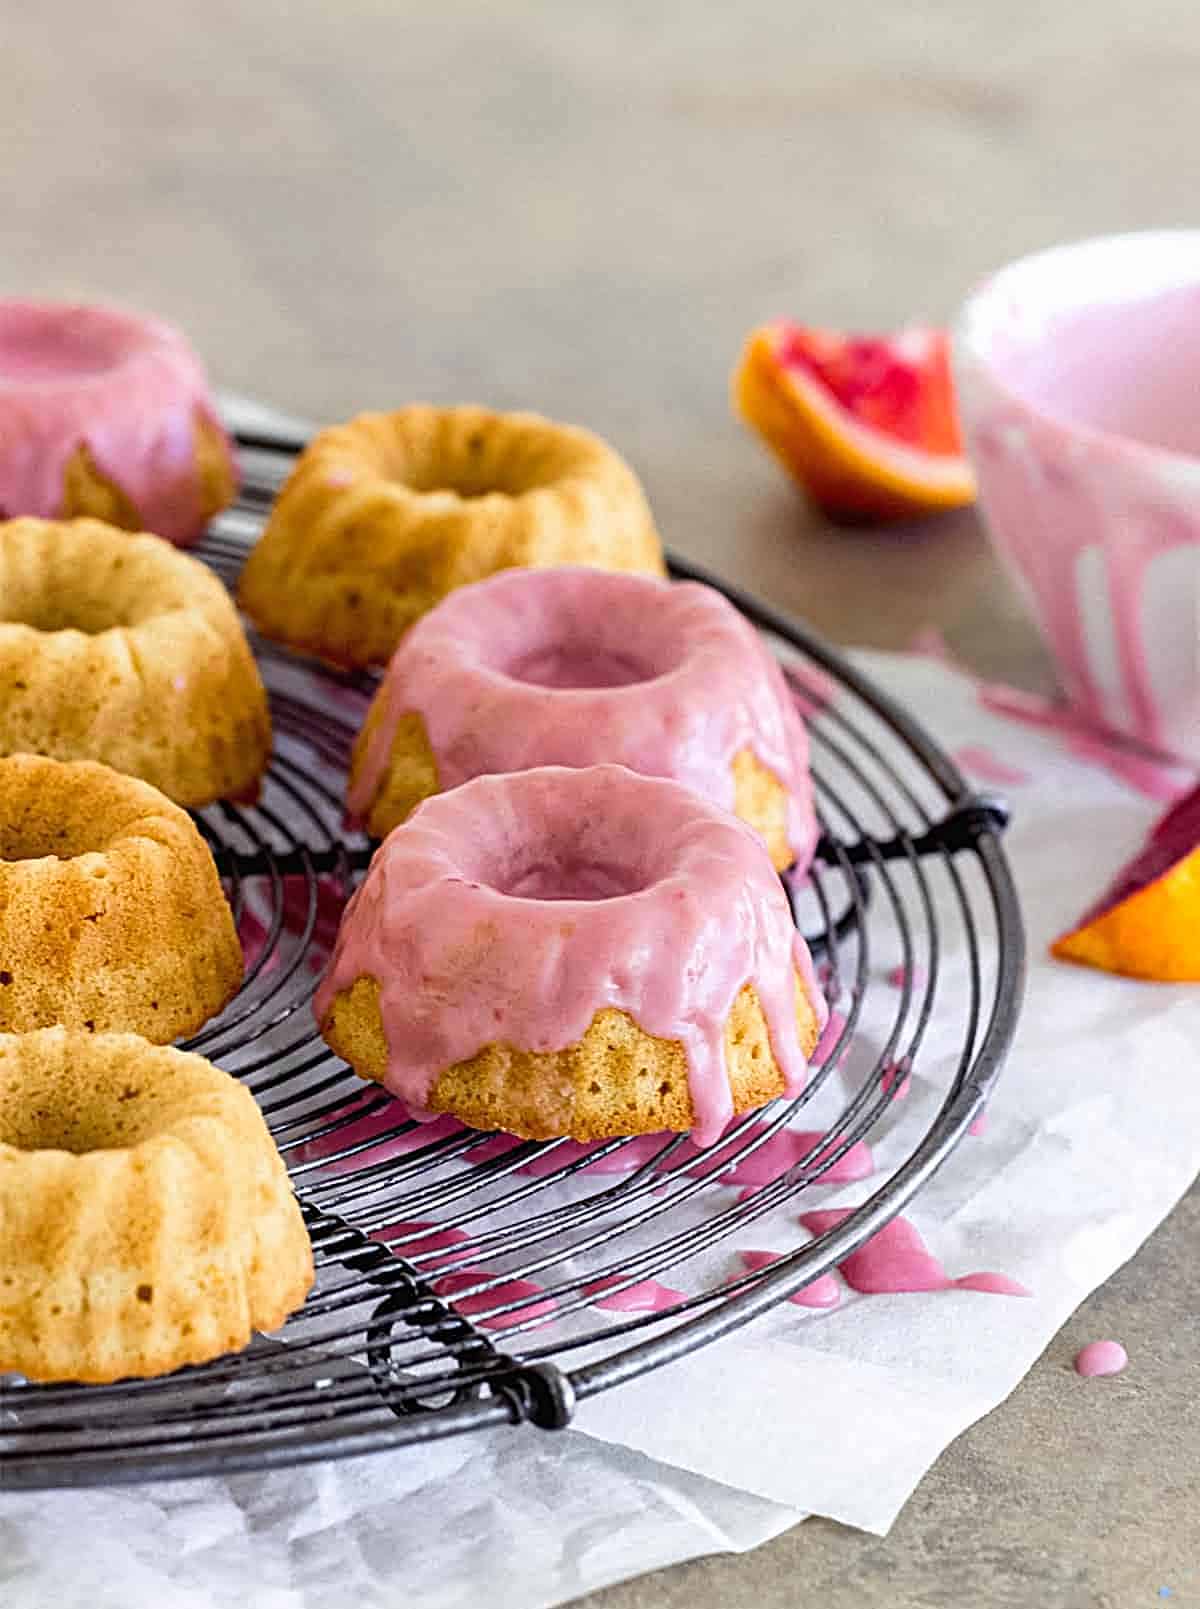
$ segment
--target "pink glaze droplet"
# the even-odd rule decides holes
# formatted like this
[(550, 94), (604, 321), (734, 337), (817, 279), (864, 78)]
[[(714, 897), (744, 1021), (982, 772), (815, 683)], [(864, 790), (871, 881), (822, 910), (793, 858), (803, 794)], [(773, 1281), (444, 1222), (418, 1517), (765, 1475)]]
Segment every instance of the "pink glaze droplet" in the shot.
[(892, 1063), (883, 1070), (880, 1080), (881, 1087), (885, 1093), (891, 1093), (893, 1101), (903, 1101), (911, 1092), (912, 1078), (911, 1065), (906, 1057), (900, 1061)]
[(687, 1299), (685, 1293), (664, 1286), (653, 1280), (641, 1281), (621, 1289), (614, 1289), (621, 1284), (620, 1276), (613, 1275), (584, 1286), (584, 1291), (592, 1300), (594, 1306), (608, 1310), (641, 1313), (662, 1312)]
[(969, 745), (958, 748), (952, 756), (958, 765), (978, 780), (1002, 786), (1016, 786), (1030, 782), (1032, 778), (1028, 771), (1013, 765), (982, 745)]
[[(788, 1298), (790, 1303), (811, 1308), (826, 1309), (839, 1305), (841, 1298), (840, 1290), (834, 1275), (826, 1273), (820, 1275), (808, 1285)], [(738, 1253), (748, 1270), (753, 1272), (769, 1266), (779, 1260), (780, 1253), (758, 1250), (749, 1250)]]
[(1101, 1340), (1090, 1343), (1082, 1348), (1075, 1357), (1074, 1366), (1077, 1373), (1086, 1378), (1112, 1375), (1121, 1372), (1128, 1364), (1128, 1356), (1124, 1347), (1118, 1342), (1110, 1340)]
[[(968, 1274), (957, 1281), (950, 1279), (940, 1261), (931, 1254), (915, 1226), (902, 1217), (896, 1217), (838, 1265), (848, 1285), (861, 1294), (937, 1291), (958, 1287), (996, 1294), (1030, 1294), (1006, 1276), (993, 1273)], [(843, 1208), (802, 1213), (799, 1221), (815, 1236), (839, 1226), (855, 1209)]]
[(975, 1137), (982, 1137), (986, 1132), (989, 1125), (989, 1115), (986, 1109), (980, 1111), (968, 1127), (968, 1133)]
[(909, 984), (914, 994), (925, 988), (928, 978), (927, 971), (918, 963), (914, 962), (910, 967), (899, 964), (891, 968), (886, 975), (886, 981), (892, 987), (901, 991)]
[[(542, 1293), (543, 1287), (529, 1280), (514, 1279), (453, 1301), (457, 1311), (468, 1316), (477, 1316), (486, 1329), (505, 1329), (535, 1319), (550, 1322), (555, 1310), (555, 1303), (549, 1296), (540, 1301), (530, 1301)], [(457, 1294), (488, 1279), (488, 1275), (482, 1270), (464, 1270), (445, 1275), (434, 1282), (433, 1289), (438, 1295), (453, 1299)], [(515, 1302), (523, 1304), (510, 1312), (490, 1313), (490, 1309)]]

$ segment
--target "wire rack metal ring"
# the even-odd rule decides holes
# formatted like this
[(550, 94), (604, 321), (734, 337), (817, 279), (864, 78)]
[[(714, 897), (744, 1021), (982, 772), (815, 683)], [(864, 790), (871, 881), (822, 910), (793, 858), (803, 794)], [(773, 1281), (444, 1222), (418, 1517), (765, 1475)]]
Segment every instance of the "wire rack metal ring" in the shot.
[[(717, 585), (773, 642), (808, 720), (823, 837), (812, 875), (790, 895), (838, 1014), (804, 1095), (736, 1121), (717, 1146), (699, 1153), (683, 1135), (578, 1146), (478, 1134), (445, 1121), (415, 1126), (383, 1091), (363, 1084), (322, 1043), (311, 1020), (310, 997), (347, 895), (369, 861), (372, 844), (344, 824), (341, 780), (375, 681), (371, 676), (336, 676), (256, 642), (275, 722), (277, 752), (257, 806), (218, 805), (196, 816), (221, 870), (248, 956), (246, 979), (235, 1001), (187, 1044), (245, 1081), (256, 1096), (290, 1170), (313, 1242), (319, 1278), (306, 1306), (274, 1337), (258, 1337), (244, 1353), (159, 1379), (93, 1387), (0, 1382), (0, 1488), (82, 1486), (255, 1469), (368, 1452), (506, 1423), (563, 1427), (579, 1401), (717, 1341), (830, 1270), (902, 1208), (951, 1154), (990, 1094), (1013, 1034), (1022, 991), (1024, 942), (1018, 902), (999, 838), (1007, 816), (1000, 802), (976, 794), (930, 736), (847, 661), (803, 627), (677, 558), (672, 573)], [(736, 1238), (782, 1205), (817, 1203), (831, 1169), (895, 1120), (897, 1094), (914, 1074), (938, 1086), (933, 1115), (845, 1221), (758, 1269), (741, 1269)], [(301, 438), (242, 436), (246, 482), (241, 498), (195, 551), (232, 584)], [(811, 1144), (766, 1167), (799, 1112), (823, 1104), (828, 1114)], [(935, 1029), (938, 1055), (922, 1057)]]

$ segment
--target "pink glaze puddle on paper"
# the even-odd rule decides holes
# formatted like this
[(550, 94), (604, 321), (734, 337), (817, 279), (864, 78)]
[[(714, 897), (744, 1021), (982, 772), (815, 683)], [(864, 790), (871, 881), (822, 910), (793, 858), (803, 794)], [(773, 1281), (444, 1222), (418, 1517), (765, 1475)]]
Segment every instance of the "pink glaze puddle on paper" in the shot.
[[(317, 1161), (352, 1149), (355, 1154), (327, 1163), (331, 1172), (362, 1168), (364, 1161), (373, 1165), (386, 1160), (394, 1160), (433, 1145), (442, 1140), (469, 1132), (451, 1118), (439, 1117), (429, 1122), (415, 1122), (399, 1103), (389, 1101), (380, 1110), (370, 1111), (328, 1134), (306, 1141), (297, 1148), (297, 1161)], [(361, 1097), (366, 1105), (377, 1093), (373, 1090)], [(402, 1125), (411, 1125), (398, 1133), (392, 1132)], [(352, 1106), (339, 1116), (349, 1116), (353, 1110)], [(371, 1147), (368, 1155), (361, 1147)]]
[[(724, 1055), (724, 1027), (737, 994), (749, 982), (756, 990), (788, 1097), (801, 1093), (807, 1072), (794, 1013), (797, 972), (821, 1017), (825, 1013), (805, 944), (795, 929), (786, 895), (759, 840), (747, 827), (677, 784), (637, 775), (616, 765), (577, 770), (557, 768), (482, 777), (429, 799), (383, 843), (345, 913), (331, 961), (313, 1002), (320, 1023), (337, 995), (364, 977), (378, 979), (380, 1012), (389, 1053), (385, 1084), (414, 1113), (424, 1112), (438, 1074), (497, 1042), (530, 1052), (554, 1051), (580, 1042), (599, 1009), (623, 1009), (647, 1034), (681, 1043), (686, 1054), (696, 1143), (715, 1142), (734, 1114)], [(578, 866), (601, 868), (622, 892), (611, 898), (526, 898), (510, 891), (527, 883), (535, 868), (544, 893), (558, 866), (572, 887)]]
[[(841, 1298), (840, 1288), (833, 1274), (826, 1273), (818, 1276), (807, 1286), (791, 1295), (788, 1299), (791, 1304), (818, 1309), (829, 1309), (839, 1305)], [(770, 1266), (779, 1260), (780, 1253), (757, 1250), (745, 1250), (738, 1254), (748, 1270), (754, 1272)]]
[(1062, 703), (997, 683), (980, 683), (978, 693), (980, 704), (992, 713), (1017, 722), (1061, 735), (1070, 754), (1107, 770), (1125, 784), (1156, 802), (1170, 803), (1190, 787), (1195, 775), (1183, 764), (1147, 753), (1091, 725), (1083, 715)]
[(1111, 1340), (1099, 1340), (1084, 1346), (1077, 1354), (1074, 1361), (1075, 1372), (1086, 1378), (1114, 1375), (1124, 1370), (1129, 1360), (1125, 1348), (1118, 1342)]
[[(940, 1261), (930, 1253), (917, 1229), (904, 1217), (896, 1217), (838, 1265), (848, 1285), (859, 1294), (910, 1293), (960, 1288), (997, 1294), (1028, 1295), (1023, 1286), (1003, 1275), (989, 1272), (971, 1273), (957, 1280), (949, 1277)], [(854, 1209), (838, 1208), (800, 1214), (800, 1223), (816, 1237), (840, 1225)]]
[(1000, 1273), (980, 1272), (961, 1276), (951, 1282), (955, 1288), (975, 1291), (988, 1294), (997, 1294), (1028, 1298), (1032, 1296), (1032, 1292), (1018, 1281)]
[(580, 567), (510, 570), (456, 590), (408, 631), (389, 666), (375, 702), (379, 717), (347, 797), (351, 814), (365, 816), (383, 781), (399, 721), (407, 714), (419, 715), (435, 761), (440, 788), (449, 790), (475, 777), (547, 766), (587, 767), (615, 762), (644, 775), (674, 779), (728, 811), (734, 809), (734, 758), (746, 749), (783, 784), (787, 794), (788, 840), (801, 869), (810, 861), (818, 834), (809, 775), (807, 736), (780, 667), (753, 626), (712, 587)]
[(980, 744), (960, 746), (950, 756), (960, 768), (976, 780), (1000, 786), (1017, 786), (1029, 783), (1032, 779), (1031, 773), (1006, 761), (990, 749)]
[(401, 1221), (372, 1232), (371, 1238), (389, 1246), (398, 1256), (413, 1262), (423, 1275), (461, 1259), (470, 1246), (469, 1236), (461, 1228), (424, 1221)]
[[(827, 1136), (821, 1131), (783, 1129), (769, 1139), (720, 1180), (725, 1185), (749, 1188), (751, 1193), (772, 1183), (805, 1159), (807, 1168), (819, 1166), (823, 1156), (827, 1156), (837, 1142), (831, 1142), (824, 1151), (819, 1149)], [(858, 1182), (871, 1176), (875, 1170), (874, 1158), (866, 1141), (856, 1141), (819, 1177), (822, 1185)], [(761, 1129), (767, 1125), (759, 1124), (751, 1126)]]
[(0, 301), (0, 488), (0, 509), (5, 517), (28, 514), (53, 519), (62, 510), (64, 475), (69, 461), (83, 445), (100, 473), (123, 492), (138, 512), (145, 527), (182, 546), (195, 540), (203, 528), (203, 488), (195, 454), (195, 426), (203, 419), (226, 448), (232, 473), (232, 452), (216, 414), (200, 362), (178, 331), (159, 321), (96, 306)]
[[(432, 1282), (435, 1293), (452, 1301), (457, 1310), (466, 1316), (477, 1318), (484, 1327), (490, 1329), (505, 1329), (537, 1319), (544, 1323), (552, 1321), (555, 1310), (554, 1299), (546, 1297), (539, 1301), (533, 1299), (542, 1295), (543, 1287), (533, 1281), (522, 1279), (504, 1280), (491, 1288), (469, 1295), (458, 1295), (492, 1278), (485, 1270), (477, 1269), (446, 1274)], [(490, 1313), (491, 1308), (520, 1303), (513, 1311)]]
[(593, 1306), (612, 1311), (638, 1313), (665, 1312), (686, 1299), (686, 1293), (666, 1287), (651, 1279), (616, 1289), (621, 1283), (621, 1276), (613, 1275), (584, 1285), (584, 1293), (589, 1296)]

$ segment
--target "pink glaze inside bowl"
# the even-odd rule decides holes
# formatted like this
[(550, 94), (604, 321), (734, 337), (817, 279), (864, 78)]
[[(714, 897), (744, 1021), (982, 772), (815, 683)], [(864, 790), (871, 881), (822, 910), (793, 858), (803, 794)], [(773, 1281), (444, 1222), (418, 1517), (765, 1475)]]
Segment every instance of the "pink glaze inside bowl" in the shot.
[(1200, 283), (1055, 312), (1033, 344), (999, 352), (996, 373), (1010, 389), (1057, 419), (1175, 453), (1200, 455), (1200, 405), (1197, 378), (1200, 373)]

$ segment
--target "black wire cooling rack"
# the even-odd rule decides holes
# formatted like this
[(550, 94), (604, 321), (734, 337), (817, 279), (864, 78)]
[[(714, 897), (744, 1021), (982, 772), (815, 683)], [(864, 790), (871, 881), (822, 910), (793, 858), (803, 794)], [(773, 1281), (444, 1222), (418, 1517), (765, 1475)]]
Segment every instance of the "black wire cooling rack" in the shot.
[[(347, 894), (369, 861), (370, 842), (344, 827), (341, 784), (348, 752), (374, 686), (369, 676), (340, 678), (257, 643), (277, 730), (275, 761), (257, 806), (218, 805), (197, 817), (224, 876), (250, 962), (240, 995), (188, 1045), (244, 1080), (258, 1099), (292, 1174), (312, 1240), (319, 1277), (307, 1304), (275, 1337), (260, 1337), (243, 1353), (161, 1379), (93, 1387), (0, 1382), (0, 1489), (115, 1483), (253, 1469), (368, 1452), (506, 1423), (563, 1427), (577, 1402), (719, 1339), (813, 1281), (894, 1216), (949, 1156), (988, 1097), (1015, 1029), (1025, 952), (1018, 903), (1000, 843), (1004, 806), (975, 793), (925, 731), (841, 657), (802, 627), (678, 559), (672, 572), (716, 584), (772, 640), (807, 711), (823, 836), (813, 873), (792, 901), (838, 1015), (804, 1095), (736, 1122), (717, 1146), (699, 1154), (684, 1136), (579, 1146), (508, 1141), (453, 1127), (412, 1125), (384, 1092), (360, 1082), (315, 1034), (310, 994)], [(897, 1117), (896, 1097), (911, 1076), (937, 1092), (900, 1159), (841, 1224), (754, 1272), (740, 1272), (735, 1251), (751, 1226), (787, 1203), (790, 1215), (827, 1197), (821, 1181), (858, 1141), (885, 1133)], [(248, 480), (240, 500), (196, 551), (232, 583), (300, 441), (257, 434), (240, 438)], [(747, 1190), (735, 1188), (752, 1162), (806, 1107), (826, 1113), (819, 1141)], [(658, 1309), (628, 1312), (643, 1290), (658, 1292)]]

